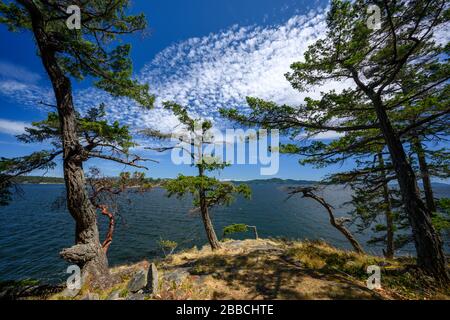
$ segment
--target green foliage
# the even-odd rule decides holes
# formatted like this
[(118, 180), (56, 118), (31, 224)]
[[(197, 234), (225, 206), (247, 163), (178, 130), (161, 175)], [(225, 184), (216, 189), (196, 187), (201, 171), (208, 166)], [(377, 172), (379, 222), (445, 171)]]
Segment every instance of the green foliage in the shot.
[(165, 240), (161, 239), (159, 242), (159, 246), (160, 245), (165, 248), (172, 249), (176, 248), (178, 244), (177, 243), (177, 242), (169, 240)]
[[(319, 168), (333, 164), (338, 164), (348, 159), (370, 154), (384, 148), (385, 140), (378, 123), (378, 115), (374, 107), (374, 102), (381, 102), (395, 130), (406, 138), (412, 131), (411, 126), (420, 126), (420, 134), (436, 141), (448, 134), (448, 110), (450, 85), (447, 80), (449, 67), (448, 48), (436, 45), (431, 38), (432, 31), (448, 21), (448, 8), (443, 9), (445, 1), (415, 1), (411, 3), (387, 2), (379, 4), (383, 13), (381, 30), (372, 30), (367, 27), (368, 14), (367, 9), (372, 1), (337, 1), (332, 1), (327, 18), (327, 35), (310, 46), (304, 56), (304, 61), (293, 63), (286, 77), (293, 87), (302, 92), (331, 80), (338, 81), (350, 80), (357, 85), (338, 93), (334, 91), (323, 92), (320, 99), (305, 98), (305, 103), (298, 106), (279, 105), (273, 102), (251, 97), (246, 98), (251, 111), (243, 114), (236, 109), (220, 110), (224, 116), (244, 124), (280, 129), (289, 134), (295, 143), (282, 146), (280, 152), (303, 156), (300, 164), (312, 164)], [(311, 136), (331, 130), (342, 133), (343, 137), (327, 142), (306, 139)], [(429, 121), (430, 114), (436, 122)]]
[[(105, 119), (105, 114), (104, 105), (102, 104), (97, 108), (90, 108), (83, 117), (77, 113), (77, 133), (79, 140), (82, 144), (78, 155), (82, 161), (92, 158), (98, 158), (112, 161), (127, 165), (139, 167), (135, 162), (142, 160), (140, 157), (129, 153), (129, 148), (137, 145), (132, 141), (132, 137), (127, 126), (122, 126), (116, 121), (110, 125)], [(7, 187), (8, 181), (19, 175), (25, 174), (37, 169), (46, 170), (53, 169), (56, 165), (55, 159), (63, 154), (61, 132), (59, 122), (59, 117), (57, 113), (50, 112), (45, 120), (31, 123), (34, 126), (25, 128), (25, 133), (17, 136), (18, 140), (24, 143), (38, 143), (49, 142), (53, 146), (53, 150), (48, 150), (38, 151), (26, 156), (13, 158), (0, 158), (0, 183), (4, 186), (0, 190), (6, 190), (2, 192), (4, 201), (10, 199), (8, 195), (11, 185)], [(133, 177), (123, 177), (136, 184), (140, 180), (144, 180), (146, 177), (136, 173)], [(143, 186), (145, 182), (141, 181), (139, 185)]]
[(450, 230), (450, 198), (442, 198), (437, 201), (438, 212), (434, 213), (432, 217), (432, 221), (435, 228), (440, 231), (445, 231)]
[(142, 31), (147, 27), (144, 14), (130, 15), (128, 8), (130, 4), (130, 0), (117, 0), (112, 2), (98, 1), (91, 1), (83, 2), (81, 9), (81, 29), (70, 30), (66, 25), (67, 14), (66, 10), (69, 5), (74, 5), (73, 1), (67, 0), (50, 1), (31, 1), (0, 3), (0, 22), (6, 25), (10, 31), (35, 31), (32, 27), (32, 19), (42, 27), (42, 31), (52, 41), (51, 46), (55, 53), (59, 66), (67, 75), (79, 80), (90, 78), (94, 79), (94, 85), (114, 96), (124, 96), (133, 99), (145, 107), (153, 107), (154, 97), (149, 92), (147, 84), (141, 84), (132, 78), (132, 63), (129, 57), (131, 46), (126, 44), (113, 45), (113, 41), (118, 41), (120, 36)]
[[(149, 92), (148, 84), (139, 84), (132, 76), (132, 63), (129, 57), (131, 48), (129, 44), (113, 44), (123, 35), (128, 35), (146, 29), (146, 21), (143, 14), (129, 15), (130, 0), (102, 1), (86, 1), (78, 4), (81, 10), (81, 28), (72, 30), (67, 27), (66, 21), (69, 16), (66, 11), (73, 1), (67, 0), (34, 1), (25, 0), (16, 2), (10, 1), (0, 1), (0, 23), (4, 24), (11, 31), (31, 31), (36, 41), (38, 52), (55, 88), (60, 88), (65, 96), (64, 101), (72, 102), (70, 77), (80, 81), (87, 78), (97, 87), (112, 95), (130, 98), (143, 107), (149, 108), (153, 106), (154, 98)], [(123, 164), (134, 165), (139, 158), (128, 159), (128, 151), (133, 145), (127, 126), (120, 126), (118, 122), (108, 124), (104, 119), (104, 105), (90, 110), (85, 117), (77, 114), (77, 130), (82, 148), (74, 141), (69, 141), (77, 146), (70, 150), (71, 154), (75, 153), (78, 163), (94, 157), (115, 161)], [(1, 158), (0, 169), (0, 191), (2, 202), (7, 200), (10, 187), (7, 181), (19, 175), (24, 174), (36, 169), (48, 169), (54, 167), (54, 158), (62, 154), (61, 130), (63, 119), (59, 119), (57, 113), (50, 113), (46, 120), (34, 123), (34, 128), (27, 128), (25, 133), (17, 138), (21, 141), (27, 143), (43, 142), (50, 139), (54, 150), (36, 152), (28, 156), (9, 159)], [(61, 99), (57, 98), (58, 108), (62, 108)], [(70, 132), (74, 126), (65, 128)], [(104, 149), (111, 153), (106, 155)]]
[(205, 200), (208, 207), (211, 207), (219, 205), (230, 205), (235, 199), (234, 195), (239, 194), (248, 199), (251, 197), (251, 190), (249, 186), (245, 184), (236, 185), (232, 183), (219, 181), (218, 179), (206, 176), (188, 176), (180, 175), (175, 179), (170, 180), (164, 183), (164, 187), (166, 190), (169, 197), (173, 196), (182, 197), (188, 194), (194, 195), (193, 204), (196, 207), (200, 206), (200, 190), (203, 190), (205, 194)]
[[(104, 103), (97, 108), (90, 108), (83, 117), (77, 112), (77, 128), (80, 141), (84, 141), (86, 145), (97, 146), (115, 146), (120, 147), (123, 152), (127, 152), (129, 148), (136, 145), (132, 142), (132, 137), (127, 126), (122, 126), (116, 121), (110, 124), (105, 120), (106, 115)], [(50, 112), (45, 120), (32, 123), (32, 127), (25, 128), (26, 133), (17, 136), (18, 140), (25, 143), (30, 143), (43, 142), (49, 140), (56, 148), (61, 148), (61, 134), (58, 114), (54, 112)]]
[(9, 158), (0, 158), (0, 173), (6, 176), (10, 176), (11, 177), (15, 175), (19, 172), (21, 173), (30, 171), (38, 168), (46, 170), (49, 169), (53, 169), (57, 164), (53, 161), (56, 156), (62, 152), (38, 151), (26, 156), (21, 157)]
[(54, 152), (48, 151), (38, 151), (26, 156), (20, 157), (8, 158), (0, 157), (0, 205), (7, 205), (11, 199), (11, 190), (14, 184), (13, 180), (17, 175), (31, 172), (32, 170), (39, 169), (47, 170), (52, 169), (56, 166), (54, 159), (62, 152), (58, 151)]
[(162, 239), (162, 237), (158, 242), (158, 244), (161, 248), (165, 256), (172, 254), (178, 245), (178, 243), (174, 241)]
[[(96, 167), (90, 167), (87, 173), (86, 178), (89, 194), (90, 201), (97, 209), (101, 209), (102, 206), (106, 206), (111, 213), (118, 214), (120, 205), (119, 203), (124, 201), (129, 194), (143, 193), (152, 189), (156, 185), (152, 182), (145, 178), (145, 172), (121, 172), (118, 177), (107, 177), (103, 176), (100, 169)], [(129, 198), (128, 203), (132, 201)]]
[[(403, 2), (389, 1), (375, 3), (381, 8), (381, 29), (371, 30), (366, 23), (369, 18), (368, 8), (374, 1), (358, 0), (354, 1), (332, 0), (327, 17), (327, 35), (312, 44), (305, 53), (303, 61), (292, 63), (290, 72), (285, 75), (293, 88), (303, 93), (332, 81), (351, 81), (355, 86), (338, 92), (334, 91), (322, 92), (320, 99), (306, 98), (303, 104), (297, 106), (279, 105), (274, 102), (252, 97), (247, 98), (249, 112), (240, 112), (236, 109), (221, 109), (222, 115), (245, 125), (251, 125), (282, 130), (293, 142), (281, 146), (280, 152), (302, 156), (299, 161), (301, 165), (309, 164), (319, 168), (343, 163), (351, 158), (356, 164), (356, 168), (329, 176), (324, 182), (344, 184), (355, 189), (353, 218), (359, 220), (361, 231), (373, 224), (376, 231), (385, 232), (378, 226), (381, 217), (386, 210), (386, 199), (382, 193), (383, 186), (396, 178), (394, 164), (388, 159), (382, 169), (373, 159), (377, 154), (386, 155), (386, 129), (380, 126), (380, 114), (393, 128), (394, 135), (399, 136), (404, 148), (412, 155), (418, 152), (410, 145), (413, 140), (440, 142), (448, 137), (449, 71), (448, 46), (441, 46), (434, 42), (431, 34), (449, 21), (449, 9), (444, 0)], [(426, 150), (425, 153), (433, 176), (448, 177), (448, 154), (443, 150)], [(389, 190), (389, 196), (397, 230), (405, 228), (407, 224), (397, 191)], [(329, 131), (340, 132), (341, 136), (330, 141), (319, 141), (307, 138)], [(399, 234), (397, 244), (403, 244), (412, 238)], [(410, 158), (411, 165), (416, 169), (415, 159)], [(385, 241), (384, 236), (371, 241)]]
[(450, 229), (450, 220), (449, 216), (444, 216), (444, 215), (440, 213), (436, 213), (432, 218), (432, 222), (435, 229), (439, 231), (448, 230)]
[[(222, 169), (230, 165), (220, 161), (212, 155), (204, 154), (204, 147), (212, 143), (212, 138), (208, 131), (212, 128), (212, 122), (199, 119), (193, 119), (189, 114), (187, 108), (173, 102), (164, 102), (164, 107), (168, 110), (172, 111), (181, 123), (186, 133), (181, 135), (179, 139), (183, 144), (170, 147), (157, 148), (157, 150), (162, 151), (175, 148), (181, 148), (190, 155), (192, 160), (192, 165), (196, 167), (198, 171), (198, 176), (190, 176), (180, 175), (175, 179), (167, 181), (163, 184), (168, 196), (182, 197), (190, 193), (193, 197), (193, 204), (196, 210), (200, 210), (202, 202), (209, 208), (220, 205), (229, 205), (234, 201), (235, 195), (239, 194), (246, 198), (251, 198), (251, 191), (248, 185), (242, 184), (236, 185), (230, 182), (223, 182), (213, 177), (208, 176), (207, 173), (213, 171)], [(143, 133), (153, 138), (159, 139), (166, 139), (172, 136), (153, 130), (147, 130)]]
[(246, 224), (231, 224), (233, 225), (229, 225), (223, 228), (223, 236), (229, 235), (235, 233), (247, 232), (248, 230), (248, 228)]

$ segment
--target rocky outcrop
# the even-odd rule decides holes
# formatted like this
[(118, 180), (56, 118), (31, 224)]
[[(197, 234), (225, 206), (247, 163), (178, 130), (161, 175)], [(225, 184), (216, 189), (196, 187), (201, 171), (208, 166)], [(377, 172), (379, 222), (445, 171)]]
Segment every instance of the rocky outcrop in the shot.
[(149, 268), (147, 274), (147, 281), (146, 290), (151, 294), (157, 294), (159, 290), (159, 278), (158, 271), (155, 264), (153, 263), (152, 263)]
[(164, 272), (163, 278), (165, 281), (171, 284), (175, 284), (176, 286), (180, 286), (182, 283), (190, 274), (189, 272), (190, 268), (177, 268), (172, 270)]
[(143, 289), (147, 286), (147, 277), (148, 273), (147, 270), (141, 270), (138, 270), (129, 282), (127, 288), (131, 293), (135, 293)]

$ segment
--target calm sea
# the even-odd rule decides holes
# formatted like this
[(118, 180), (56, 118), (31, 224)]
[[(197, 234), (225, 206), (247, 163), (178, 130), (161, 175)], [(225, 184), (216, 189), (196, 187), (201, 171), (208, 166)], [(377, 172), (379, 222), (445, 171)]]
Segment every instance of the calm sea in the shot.
[[(24, 185), (22, 195), (16, 195), (12, 203), (6, 207), (0, 207), (0, 280), (32, 278), (48, 282), (60, 281), (66, 277), (67, 264), (57, 254), (61, 249), (72, 245), (74, 240), (74, 222), (65, 208), (61, 206), (55, 206), (55, 202), (63, 196), (64, 185)], [(166, 198), (163, 190), (158, 189), (142, 195), (130, 195), (128, 200), (121, 201), (121, 216), (118, 220), (113, 242), (108, 252), (110, 264), (115, 265), (134, 262), (144, 259), (150, 259), (163, 255), (157, 243), (160, 238), (172, 240), (180, 243), (177, 250), (205, 244), (206, 240), (200, 217), (189, 213), (191, 206), (190, 199)], [(252, 183), (253, 196), (251, 200), (239, 199), (229, 207), (212, 209), (213, 222), (217, 233), (220, 238), (224, 226), (234, 223), (243, 223), (257, 226), (260, 237), (282, 237), (296, 239), (323, 239), (338, 247), (351, 249), (345, 238), (330, 225), (326, 211), (312, 200), (295, 197), (286, 202), (286, 185), (273, 183)], [(349, 191), (339, 187), (329, 187), (321, 193), (336, 209), (336, 216), (342, 215), (350, 209), (343, 204), (351, 198)], [(450, 196), (450, 186), (439, 185), (436, 189), (436, 196)], [(107, 217), (99, 216), (100, 230), (104, 236), (107, 223)], [(450, 236), (444, 236), (446, 251), (450, 252)], [(413, 246), (403, 248), (400, 254), (414, 253)], [(380, 247), (365, 247), (369, 252), (380, 254)], [(363, 243), (371, 236), (356, 234), (357, 238)], [(235, 238), (252, 237), (250, 233), (233, 236)]]

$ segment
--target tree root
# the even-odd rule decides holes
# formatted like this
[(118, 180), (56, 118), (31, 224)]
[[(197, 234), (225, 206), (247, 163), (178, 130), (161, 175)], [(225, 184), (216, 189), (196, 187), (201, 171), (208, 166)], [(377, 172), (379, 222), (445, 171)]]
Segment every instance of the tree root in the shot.
[(67, 261), (77, 264), (85, 264), (89, 261), (93, 259), (97, 256), (97, 250), (93, 244), (78, 244), (69, 248), (65, 248), (59, 253), (61, 257)]

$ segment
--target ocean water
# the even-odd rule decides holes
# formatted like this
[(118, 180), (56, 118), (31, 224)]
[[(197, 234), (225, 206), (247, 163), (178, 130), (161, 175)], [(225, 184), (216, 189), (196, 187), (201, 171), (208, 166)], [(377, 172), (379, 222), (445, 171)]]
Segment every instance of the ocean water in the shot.
[[(0, 280), (14, 280), (28, 278), (39, 279), (45, 282), (58, 282), (68, 277), (65, 272), (68, 265), (57, 254), (63, 248), (70, 247), (74, 240), (74, 223), (64, 206), (54, 206), (64, 193), (64, 185), (23, 185), (23, 194), (17, 194), (9, 206), (0, 208)], [(132, 194), (120, 202), (120, 216), (117, 222), (113, 241), (108, 253), (111, 266), (162, 256), (162, 252), (158, 245), (159, 238), (176, 241), (179, 245), (177, 250), (207, 244), (200, 216), (189, 213), (191, 206), (191, 198), (167, 198), (163, 190), (158, 189), (141, 195)], [(274, 183), (251, 183), (253, 194), (251, 201), (239, 198), (231, 206), (214, 208), (211, 212), (217, 235), (221, 237), (223, 227), (233, 223), (243, 223), (257, 226), (260, 237), (283, 237), (293, 239), (323, 239), (339, 248), (352, 249), (345, 238), (330, 225), (326, 211), (314, 201), (297, 196), (286, 201), (286, 185)], [(344, 205), (351, 197), (350, 191), (339, 187), (329, 187), (321, 193), (334, 207), (336, 216), (341, 216), (349, 210), (349, 206)], [(369, 253), (381, 254), (381, 247), (366, 246), (364, 242), (370, 238), (370, 234), (355, 234)], [(435, 191), (437, 196), (450, 196), (450, 186), (439, 186)], [(99, 225), (102, 237), (106, 233), (107, 217), (99, 215)], [(403, 248), (398, 254), (414, 254), (414, 247), (410, 245)], [(450, 238), (447, 233), (444, 237), (446, 251), (450, 253)], [(250, 238), (254, 235), (250, 233), (234, 235), (233, 238)]]

